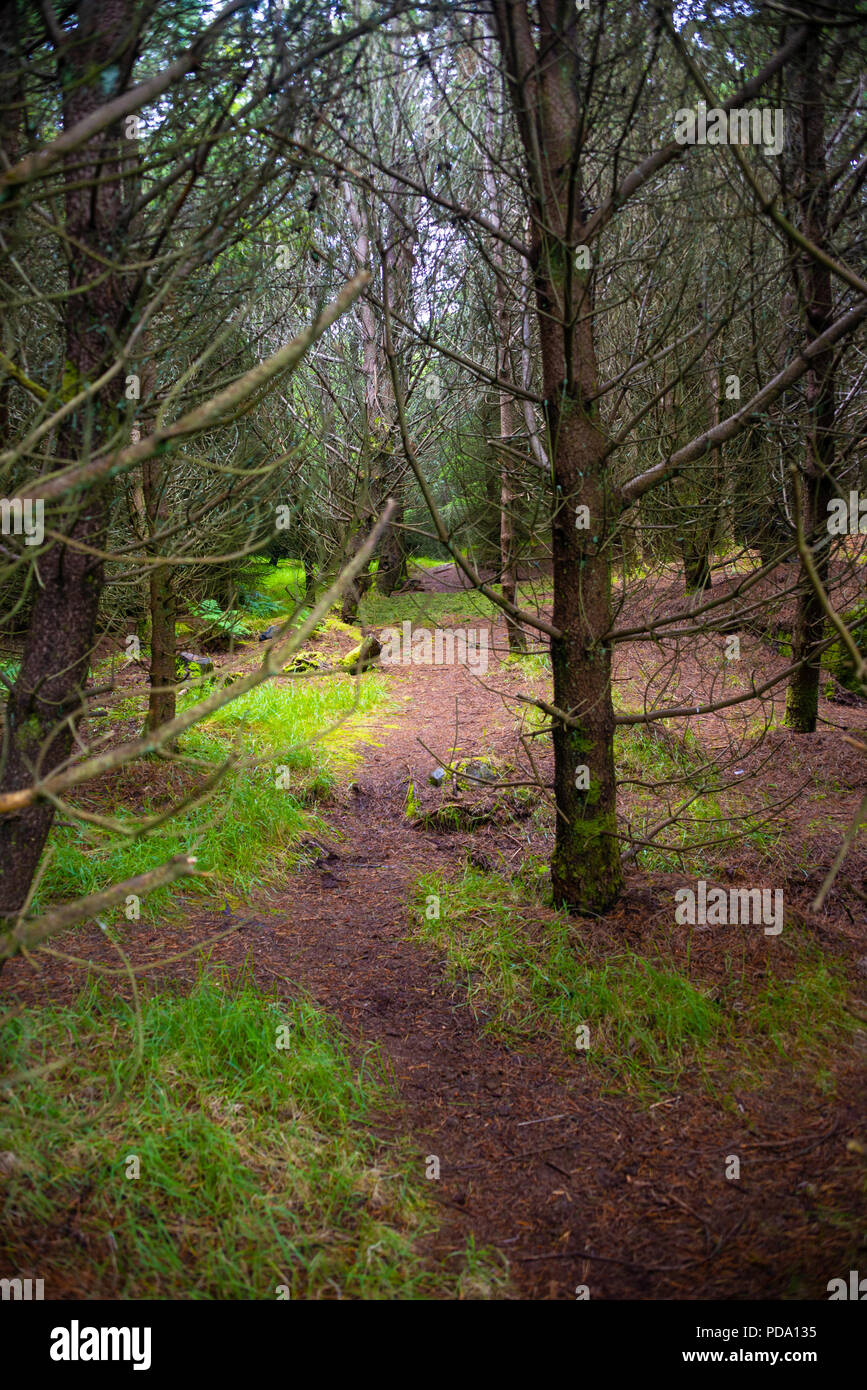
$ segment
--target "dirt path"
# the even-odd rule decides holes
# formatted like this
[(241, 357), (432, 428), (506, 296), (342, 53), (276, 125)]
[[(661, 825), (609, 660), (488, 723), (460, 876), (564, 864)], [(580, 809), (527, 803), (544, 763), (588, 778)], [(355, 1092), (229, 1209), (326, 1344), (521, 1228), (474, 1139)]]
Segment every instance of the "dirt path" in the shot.
[[(768, 1106), (760, 1131), (686, 1096), (650, 1110), (600, 1094), (599, 1083), (558, 1047), (519, 1052), (480, 1036), (482, 1026), (444, 978), (441, 959), (408, 940), (407, 895), (416, 876), (435, 867), (455, 869), (479, 836), (435, 835), (408, 828), (403, 813), (408, 769), (428, 771), (432, 762), (420, 746), (448, 728), (459, 700), (459, 743), (499, 752), (510, 739), (504, 719), (495, 730), (490, 698), (461, 671), (417, 668), (394, 679), (413, 695), (409, 707), (380, 749), (368, 754), (353, 805), (334, 818), (343, 840), (286, 894), (286, 918), (275, 925), (266, 956), (284, 960), (286, 971), (361, 1037), (379, 1042), (392, 1059), (410, 1133), (422, 1153), (439, 1157), (442, 1175), (435, 1191), (445, 1216), (435, 1252), (442, 1257), (461, 1245), (469, 1232), (507, 1253), (517, 1290), (535, 1298), (574, 1298), (576, 1285), (587, 1284), (593, 1297), (775, 1297), (792, 1291), (790, 1271), (816, 1272), (811, 1294), (823, 1293), (835, 1238), (828, 1229), (821, 1237), (798, 1190), (840, 1141), (827, 1133), (846, 1116)], [(610, 923), (647, 911), (647, 889), (638, 881)], [(749, 1175), (740, 1183), (725, 1181), (724, 1155), (741, 1153)]]
[[(819, 1297), (846, 1257), (848, 1237), (816, 1212), (833, 1206), (849, 1180), (844, 1143), (858, 1122), (851, 1100), (820, 1106), (814, 1096), (752, 1094), (727, 1114), (697, 1086), (650, 1109), (623, 1097), (606, 1096), (580, 1059), (552, 1045), (518, 1051), (483, 1036), (484, 1017), (476, 1019), (446, 978), (440, 957), (408, 939), (407, 898), (417, 874), (439, 867), (456, 872), (470, 848), (510, 848), (495, 827), (474, 836), (412, 829), (404, 814), (408, 775), (422, 782), (433, 764), (418, 739), (448, 754), (455, 727), (461, 748), (498, 753), (512, 745), (512, 723), (501, 705), (460, 668), (415, 668), (394, 671), (391, 684), (399, 708), (372, 731), (381, 746), (368, 748), (356, 784), (327, 815), (334, 831), (315, 867), (267, 886), (270, 910), (244, 917), (242, 927), (210, 953), (233, 969), (249, 962), (255, 980), (291, 995), (300, 984), (360, 1040), (379, 1043), (391, 1060), (403, 1104), (402, 1128), (424, 1157), (437, 1155), (442, 1173), (433, 1190), (444, 1217), (430, 1254), (444, 1260), (472, 1233), (479, 1245), (495, 1244), (508, 1256), (515, 1290), (526, 1298), (574, 1298), (576, 1285), (588, 1285), (593, 1298), (728, 1298)], [(636, 921), (666, 909), (639, 876), (604, 927), (627, 940)], [(52, 967), (27, 981), (24, 963), (13, 962), (22, 995), (50, 991)], [(205, 939), (230, 919), (215, 913), (197, 917), (176, 940), (188, 947), (191, 927)], [(164, 956), (173, 944), (155, 933), (138, 944), (135, 959)], [(158, 978), (193, 979), (196, 958), (159, 970)], [(80, 954), (108, 958), (97, 932), (76, 942)], [(724, 1179), (725, 1157), (740, 1154), (744, 1171), (739, 1183)], [(17, 988), (9, 970), (3, 984)]]

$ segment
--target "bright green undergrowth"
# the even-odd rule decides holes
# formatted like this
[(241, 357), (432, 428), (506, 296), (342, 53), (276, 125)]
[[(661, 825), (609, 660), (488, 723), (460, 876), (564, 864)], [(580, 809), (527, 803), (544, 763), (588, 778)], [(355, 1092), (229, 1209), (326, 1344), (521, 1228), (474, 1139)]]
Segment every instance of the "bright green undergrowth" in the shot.
[[(724, 983), (711, 986), (693, 980), (662, 958), (650, 959), (626, 948), (603, 956), (592, 948), (592, 925), (542, 909), (541, 889), (535, 894), (522, 883), (469, 868), (453, 882), (436, 873), (418, 880), (413, 917), (413, 934), (445, 952), (451, 978), (464, 984), (469, 1004), (487, 1019), (487, 1030), (514, 1043), (555, 1034), (580, 1063), (598, 1069), (604, 1081), (648, 1095), (671, 1092), (686, 1071), (700, 1075), (709, 1088), (724, 1091), (735, 1077), (762, 1085), (769, 1053), (808, 1068), (821, 1084), (829, 1052), (845, 1044), (854, 1022), (845, 1011), (846, 986), (818, 953), (801, 941), (786, 947), (792, 956), (787, 978), (771, 974), (756, 988), (733, 958), (727, 959)], [(589, 1049), (575, 1049), (580, 1027), (589, 1027)]]
[[(92, 987), (70, 1006), (32, 1007), (0, 1028), (7, 1101), (0, 1124), (0, 1145), (7, 1158), (0, 1189), (7, 1260), (18, 1251), (18, 1266), (36, 1261), (49, 1298), (71, 1285), (90, 1297), (120, 1299), (256, 1299), (292, 1298), (413, 1299), (436, 1297), (489, 1298), (506, 1283), (502, 1259), (469, 1243), (447, 1267), (435, 1268), (420, 1254), (419, 1242), (436, 1224), (422, 1154), (376, 1139), (372, 1125), (395, 1107), (395, 1092), (379, 1052), (372, 1048), (356, 1059), (331, 1019), (303, 998), (284, 1002), (244, 984), (234, 986), (204, 977), (188, 996), (156, 995), (143, 1001), (140, 1017), (112, 990)], [(27, 1236), (34, 1226), (59, 1233), (35, 1260)]]
[[(184, 879), (184, 895), (243, 899), (273, 882), (280, 884), (298, 861), (297, 842), (322, 826), (308, 808), (319, 799), (330, 794), (356, 765), (364, 743), (376, 737), (376, 713), (385, 703), (387, 686), (383, 676), (372, 672), (357, 679), (347, 675), (265, 683), (223, 707), (216, 715), (184, 736), (181, 746), (185, 755), (200, 760), (194, 776), (154, 758), (145, 764), (154, 775), (121, 782), (115, 791), (115, 804), (100, 809), (134, 832), (143, 819), (159, 816), (217, 773), (233, 755), (243, 761), (224, 772), (203, 803), (185, 809), (144, 835), (125, 834), (92, 825), (59, 826), (52, 835), (52, 852), (33, 907), (91, 893), (156, 867), (180, 851), (196, 855), (203, 877)], [(161, 911), (179, 896), (174, 885), (154, 891), (142, 906), (142, 912)], [(179, 709), (201, 695), (191, 690), (179, 698)]]
[(359, 611), (361, 620), (371, 626), (399, 625), (407, 619), (416, 627), (431, 627), (446, 619), (471, 624), (471, 620), (488, 619), (499, 611), (490, 600), (473, 591), (458, 591), (451, 593), (408, 593), (384, 597), (375, 588), (364, 595)]

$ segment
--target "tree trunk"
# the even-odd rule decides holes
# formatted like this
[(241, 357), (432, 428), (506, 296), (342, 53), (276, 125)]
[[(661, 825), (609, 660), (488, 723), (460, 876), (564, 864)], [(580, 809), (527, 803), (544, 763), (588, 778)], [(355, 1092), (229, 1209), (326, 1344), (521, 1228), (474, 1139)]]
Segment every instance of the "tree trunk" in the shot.
[(316, 598), (316, 568), (309, 558), (305, 558), (304, 562), (304, 605), (307, 607), (314, 607)]
[(701, 537), (697, 540), (681, 538), (681, 552), (684, 568), (685, 588), (688, 595), (699, 596), (711, 587), (711, 553), (709, 545), (701, 542), (705, 539)]
[[(801, 468), (803, 495), (803, 527), (821, 583), (827, 587), (829, 556), (827, 524), (828, 504), (834, 495), (831, 473), (834, 459), (835, 390), (833, 350), (815, 358), (806, 376), (805, 399), (807, 416), (804, 460)], [(826, 174), (824, 104), (816, 47), (808, 44), (796, 58), (795, 77), (800, 109), (800, 181), (799, 200), (803, 230), (821, 249), (827, 249), (828, 197)], [(792, 660), (805, 662), (792, 676), (787, 693), (786, 724), (799, 733), (814, 733), (817, 724), (821, 658), (816, 649), (824, 634), (825, 617), (822, 604), (802, 567), (792, 646)], [(807, 339), (815, 339), (831, 324), (833, 312), (831, 274), (827, 267), (806, 255), (801, 260), (802, 301), (805, 309)]]
[(386, 529), (379, 547), (379, 565), (377, 573), (377, 587), (382, 594), (389, 596), (406, 582), (407, 570), (404, 523), (404, 507), (400, 501), (391, 522)]
[[(613, 754), (614, 720), (611, 684), (611, 647), (604, 642), (612, 621), (609, 559), (604, 542), (611, 525), (606, 500), (604, 441), (595, 406), (585, 406), (583, 398), (595, 388), (595, 356), (589, 319), (577, 330), (576, 357), (580, 378), (568, 395), (555, 389), (565, 378), (562, 332), (550, 321), (551, 303), (542, 275), (536, 277), (543, 348), (543, 381), (549, 405), (549, 445), (558, 497), (575, 499), (575, 506), (564, 503), (557, 510), (553, 523), (554, 623), (564, 636), (552, 639), (553, 705), (575, 722), (554, 721), (556, 840), (551, 868), (554, 899), (573, 911), (593, 915), (605, 911), (620, 895), (623, 880), (616, 831), (616, 785)], [(575, 526), (576, 506), (588, 506), (591, 524), (586, 530)]]
[(494, 0), (493, 13), (528, 168), (531, 219), (530, 258), (540, 335), (543, 393), (547, 407), (548, 447), (554, 482), (553, 559), (554, 581), (553, 622), (562, 635), (552, 639), (553, 701), (562, 717), (553, 721), (555, 771), (556, 841), (551, 866), (554, 900), (576, 913), (600, 914), (614, 903), (622, 890), (623, 876), (617, 839), (614, 734), (609, 633), (612, 615), (608, 537), (616, 522), (596, 396), (597, 372), (590, 272), (579, 268), (576, 254), (586, 222), (577, 150), (581, 123), (575, 67), (577, 16), (549, 0), (539, 0), (544, 57), (535, 49), (527, 0)]
[[(150, 568), (149, 581), (150, 632), (149, 704), (145, 725), (146, 731), (155, 731), (176, 716), (176, 606), (171, 565), (159, 565)], [(143, 493), (149, 536), (153, 537), (167, 518), (164, 488), (164, 466), (152, 458), (143, 463)], [(156, 553), (149, 547), (149, 555)]]
[[(82, 706), (104, 578), (101, 561), (60, 541), (37, 558), (39, 584), (30, 619), (20, 671), (6, 710), (5, 762), (0, 791), (20, 790), (55, 769), (70, 753), (74, 739), (69, 717)], [(67, 375), (75, 383), (95, 378), (106, 361), (107, 338), (123, 326), (128, 310), (122, 275), (109, 272), (93, 275), (110, 245), (113, 262), (123, 261), (117, 230), (123, 225), (122, 140), (119, 126), (111, 128), (69, 156), (65, 205), (70, 292), (64, 305)], [(63, 60), (64, 128), (68, 130), (115, 93), (106, 91), (105, 78), (112, 69), (118, 78), (128, 65), (124, 49), (133, 30), (129, 0), (105, 0), (79, 6), (79, 27), (67, 37)], [(0, 918), (13, 918), (23, 907), (51, 827), (55, 808), (40, 800), (18, 813), (0, 818)], [(81, 459), (103, 432), (102, 417), (116, 418), (116, 384), (94, 400), (89, 411), (82, 409), (59, 426), (57, 454), (62, 459)], [(103, 547), (108, 523), (112, 484), (92, 487), (82, 499), (65, 535), (95, 548)]]

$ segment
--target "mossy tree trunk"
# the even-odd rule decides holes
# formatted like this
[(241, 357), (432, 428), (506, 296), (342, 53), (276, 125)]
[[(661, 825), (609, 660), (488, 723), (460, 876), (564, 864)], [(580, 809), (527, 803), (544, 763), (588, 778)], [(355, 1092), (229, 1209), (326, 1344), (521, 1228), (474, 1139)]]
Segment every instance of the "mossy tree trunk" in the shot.
[[(833, 496), (834, 432), (836, 410), (833, 350), (815, 358), (805, 379), (805, 444), (801, 472), (803, 499), (802, 524), (820, 580), (826, 588), (829, 568), (828, 505)], [(794, 78), (798, 120), (798, 204), (801, 227), (814, 244), (827, 250), (828, 232), (828, 190), (825, 151), (825, 124), (822, 82), (816, 48), (821, 42), (817, 32), (816, 45), (808, 45), (796, 56)], [(791, 678), (786, 699), (786, 724), (799, 733), (814, 733), (817, 724), (821, 658), (816, 649), (824, 636), (825, 616), (821, 602), (803, 569), (793, 632), (792, 659), (803, 663)], [(806, 254), (795, 266), (800, 301), (804, 307), (807, 340), (817, 338), (833, 321), (831, 270)]]
[(548, 442), (554, 484), (553, 525), (554, 624), (562, 635), (551, 640), (554, 706), (566, 717), (554, 720), (556, 839), (551, 868), (554, 899), (575, 913), (601, 914), (616, 901), (622, 889), (623, 875), (617, 837), (610, 632), (612, 616), (609, 536), (617, 521), (605, 457), (606, 439), (599, 421), (592, 276), (577, 253), (587, 219), (581, 179), (579, 86), (575, 80), (574, 19), (564, 26), (560, 9), (549, 3), (539, 5), (545, 54), (535, 50), (527, 4), (494, 0), (495, 22), (528, 168), (531, 191), (530, 263), (539, 327)]

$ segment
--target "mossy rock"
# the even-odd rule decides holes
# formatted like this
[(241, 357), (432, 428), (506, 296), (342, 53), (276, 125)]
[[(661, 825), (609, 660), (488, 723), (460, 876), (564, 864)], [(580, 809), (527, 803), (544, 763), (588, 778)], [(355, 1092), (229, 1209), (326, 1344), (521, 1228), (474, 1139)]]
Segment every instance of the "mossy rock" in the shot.
[(512, 769), (501, 761), (491, 756), (478, 756), (473, 758), (459, 760), (452, 764), (453, 783), (456, 787), (459, 782), (462, 787), (478, 790), (482, 784), (495, 785)]
[(283, 669), (284, 673), (290, 674), (301, 673), (313, 670), (328, 669), (330, 664), (325, 657), (309, 649), (302, 649), (294, 655), (292, 659)]
[(350, 637), (353, 641), (357, 642), (361, 636), (360, 629), (356, 626), (348, 624), (336, 617), (327, 617), (318, 625), (316, 630), (342, 634)]
[(201, 655), (189, 652), (180, 652), (176, 657), (176, 666), (182, 679), (199, 678), (206, 675), (214, 675), (214, 662), (206, 655)]

